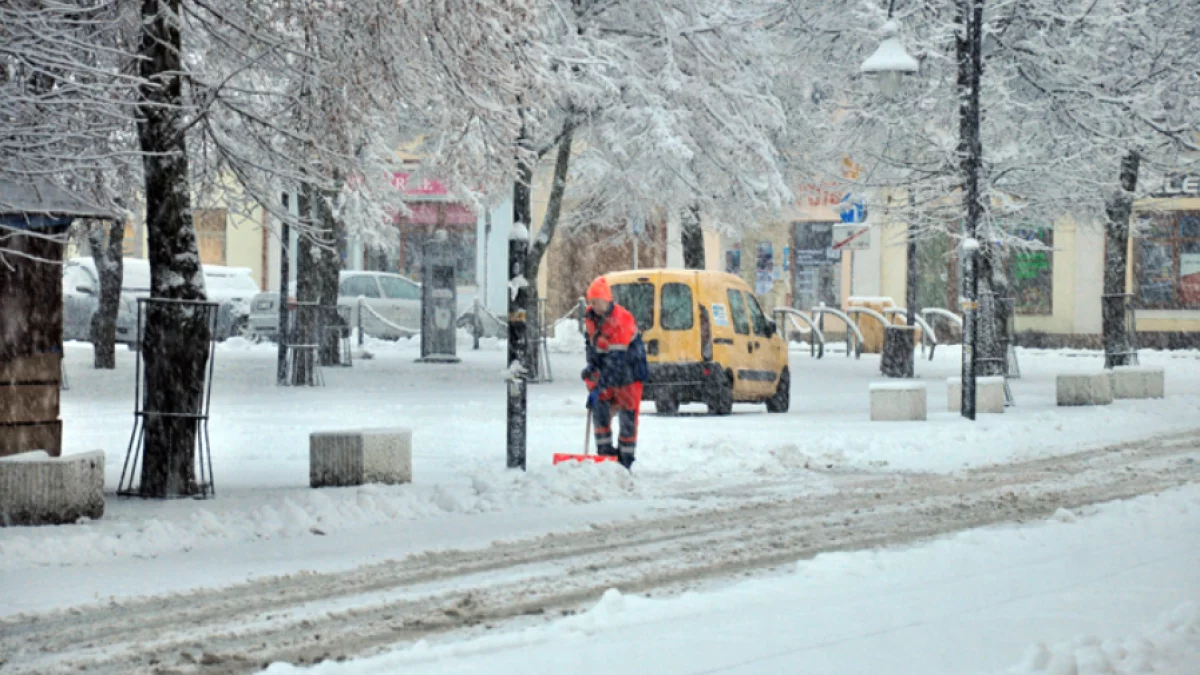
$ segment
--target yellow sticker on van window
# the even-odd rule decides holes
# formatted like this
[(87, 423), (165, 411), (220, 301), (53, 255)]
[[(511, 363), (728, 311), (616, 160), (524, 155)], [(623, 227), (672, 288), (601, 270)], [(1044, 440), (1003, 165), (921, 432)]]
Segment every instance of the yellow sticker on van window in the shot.
[(720, 303), (712, 303), (712, 314), (715, 325), (722, 326), (729, 326), (729, 321), (725, 305)]

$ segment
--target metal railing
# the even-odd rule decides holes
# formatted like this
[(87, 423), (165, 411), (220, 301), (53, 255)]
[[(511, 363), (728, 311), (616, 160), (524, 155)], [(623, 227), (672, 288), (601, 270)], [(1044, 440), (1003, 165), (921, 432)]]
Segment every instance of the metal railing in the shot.
[[(918, 314), (914, 316), (914, 321), (922, 330), (922, 352), (924, 353), (927, 344), (929, 347), (929, 360), (934, 359), (934, 353), (938, 344), (936, 336), (931, 326)], [(907, 310), (904, 308), (886, 308), (883, 313), (887, 316), (893, 315), (898, 316), (907, 321)]]
[[(796, 327), (801, 333), (809, 335), (810, 353), (816, 359), (823, 358), (825, 347), (825, 339), (823, 333), (813, 318), (807, 314), (794, 308), (781, 306), (774, 309), (773, 313), (776, 317), (777, 326), (782, 330), (782, 336), (785, 346), (790, 342), (786, 323), (780, 319), (786, 317), (788, 323)], [(798, 317), (808, 325), (807, 330), (795, 322)]]
[(830, 307), (822, 304), (812, 309), (813, 315), (828, 314), (840, 319), (844, 322), (847, 328), (846, 337), (848, 358), (853, 353), (856, 359), (861, 357), (862, 347), (865, 340), (856, 322), (850, 318), (850, 316), (838, 308)]

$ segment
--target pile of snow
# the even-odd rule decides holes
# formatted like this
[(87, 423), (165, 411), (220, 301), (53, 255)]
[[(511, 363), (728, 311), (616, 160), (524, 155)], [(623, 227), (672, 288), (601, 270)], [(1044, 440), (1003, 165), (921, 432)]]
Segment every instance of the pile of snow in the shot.
[(1200, 669), (1200, 609), (1194, 603), (1184, 603), (1161, 617), (1153, 626), (1129, 638), (1104, 640), (1096, 636), (1086, 636), (1048, 646), (1040, 643), (1030, 648), (1022, 664), (1008, 671), (1008, 675), (1140, 675), (1146, 673), (1173, 673), (1179, 675), (1187, 675)]
[(569, 505), (641, 498), (644, 489), (625, 469), (615, 464), (589, 465), (566, 463), (547, 470), (529, 473), (502, 469), (475, 471), (466, 484), (400, 485), (369, 485), (351, 488), (272, 490), (259, 494), (234, 493), (210, 502), (178, 502), (157, 505), (154, 515), (145, 514), (141, 501), (112, 500), (105, 519), (68, 528), (11, 528), (0, 532), (0, 572), (35, 565), (78, 565), (119, 557), (143, 558), (246, 542), (294, 538), (426, 518), (485, 513), (525, 508), (554, 509)]

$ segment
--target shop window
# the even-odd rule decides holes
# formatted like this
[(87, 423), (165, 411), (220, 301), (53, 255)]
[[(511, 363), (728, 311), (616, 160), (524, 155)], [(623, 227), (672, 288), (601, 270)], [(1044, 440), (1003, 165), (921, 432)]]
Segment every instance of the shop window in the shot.
[(1049, 228), (1018, 228), (1011, 231), (1011, 235), (1028, 242), (1024, 248), (1017, 247), (1011, 255), (1012, 295), (1015, 302), (1015, 312), (1020, 315), (1053, 315), (1053, 230)]
[(1141, 214), (1135, 220), (1133, 253), (1135, 300), (1140, 308), (1190, 309), (1200, 308), (1200, 211), (1186, 212), (1164, 212)]

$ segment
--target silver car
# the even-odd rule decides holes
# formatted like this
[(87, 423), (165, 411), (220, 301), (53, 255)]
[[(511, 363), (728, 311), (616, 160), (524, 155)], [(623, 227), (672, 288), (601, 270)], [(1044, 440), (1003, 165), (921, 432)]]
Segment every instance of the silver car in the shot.
[[(377, 338), (392, 339), (411, 337), (419, 332), (421, 320), (421, 285), (403, 276), (385, 272), (363, 271), (340, 271), (339, 276), (338, 305), (353, 327), (359, 324), (359, 298), (368, 309), (363, 310), (361, 319), (364, 334)], [(252, 302), (248, 322), (249, 332), (254, 338), (276, 340), (278, 331), (279, 297), (278, 292), (265, 292), (255, 296)], [(459, 291), (458, 302), (459, 325), (465, 325), (462, 317), (474, 304), (473, 290)]]
[(252, 300), (261, 290), (253, 278), (250, 268), (203, 265), (207, 300), (219, 303), (216, 325), (216, 339), (221, 340), (234, 336), (247, 334), (248, 329), (248, 318)]
[[(99, 277), (93, 259), (80, 257), (70, 259), (64, 264), (63, 275), (63, 340), (91, 341), (92, 322), (99, 305)], [(136, 298), (149, 296), (149, 268), (145, 260), (124, 259), (121, 296), (118, 308), (116, 341), (133, 346), (136, 342)]]

